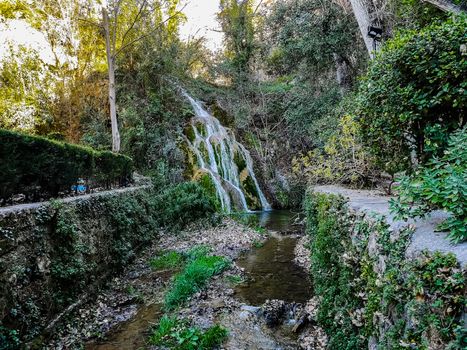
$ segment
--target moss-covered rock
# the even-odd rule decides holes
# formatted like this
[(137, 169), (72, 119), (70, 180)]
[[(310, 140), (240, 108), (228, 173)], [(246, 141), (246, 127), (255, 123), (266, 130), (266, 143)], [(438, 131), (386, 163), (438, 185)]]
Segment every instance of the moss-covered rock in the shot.
[(188, 139), (189, 141), (193, 143), (196, 138), (194, 130), (192, 125), (191, 124), (187, 126), (186, 126), (184, 130), (184, 134)]
[(247, 168), (245, 159), (244, 158), (242, 154), (237, 150), (235, 150), (234, 155), (234, 162), (236, 165), (239, 172), (240, 173), (246, 169)]
[(262, 208), (261, 203), (257, 189), (253, 179), (250, 175), (246, 167), (240, 174), (240, 181), (241, 187), (245, 195), (246, 200), (248, 206), (250, 210), (259, 210)]
[(200, 170), (195, 174), (194, 179), (196, 181), (205, 189), (208, 194), (213, 200), (217, 211), (221, 211), (222, 209), (221, 203), (219, 198), (217, 192), (216, 186), (210, 174), (205, 171), (201, 170)]
[(221, 122), (221, 124), (227, 127), (233, 127), (235, 122), (235, 119), (233, 115), (231, 115), (218, 104), (217, 101), (210, 101), (212, 102), (208, 104), (211, 114)]
[(196, 129), (201, 136), (205, 137), (207, 136), (207, 132), (206, 125), (200, 120), (196, 120), (194, 125)]

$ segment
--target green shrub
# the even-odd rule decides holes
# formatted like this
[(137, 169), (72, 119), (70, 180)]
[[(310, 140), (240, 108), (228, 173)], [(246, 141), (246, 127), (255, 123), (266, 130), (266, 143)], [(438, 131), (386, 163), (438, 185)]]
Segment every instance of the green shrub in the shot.
[(184, 227), (189, 223), (198, 219), (212, 217), (215, 212), (216, 205), (210, 195), (198, 184), (194, 182), (186, 182), (168, 188), (157, 197), (156, 206), (159, 213), (158, 219), (162, 226), (169, 227), (176, 227), (180, 228)]
[(441, 154), (446, 145), (447, 136), (465, 122), (465, 109), (467, 101), (467, 79), (467, 56), (461, 52), (465, 42), (467, 23), (467, 16), (460, 15), (443, 22), (438, 22), (422, 29), (403, 32), (387, 42), (381, 51), (371, 63), (367, 74), (361, 83), (358, 96), (357, 114), (360, 118), (364, 139), (377, 159), (380, 167), (393, 174), (401, 170), (410, 169), (412, 161), (411, 153), (414, 152), (418, 161), (423, 163), (434, 155)]
[(227, 330), (221, 326), (215, 325), (209, 328), (205, 331), (200, 330), (198, 327), (190, 327), (185, 320), (179, 320), (175, 318), (171, 318), (165, 315), (161, 319), (157, 328), (153, 332), (149, 339), (150, 344), (167, 348), (179, 350), (210, 350), (216, 348), (221, 345), (226, 338), (228, 334)]
[(132, 161), (128, 157), (107, 152), (99, 152), (86, 147), (50, 140), (42, 137), (27, 135), (0, 129), (0, 157), (2, 161), (0, 167), (0, 199), (6, 200), (13, 195), (20, 193), (25, 194), (28, 198), (37, 199), (38, 194), (44, 194), (49, 197), (56, 196), (61, 192), (69, 192), (72, 185), (76, 184), (79, 178), (90, 180), (99, 185), (104, 185), (108, 187), (114, 182), (122, 183), (131, 179), (132, 167)]
[(0, 350), (10, 350), (19, 349), (20, 342), (18, 332), (15, 330), (13, 330), (0, 326)]
[(453, 242), (467, 241), (467, 128), (456, 131), (450, 138), (448, 146), (442, 158), (434, 158), (424, 166), (420, 167), (412, 176), (406, 176), (401, 179), (398, 187), (399, 193), (398, 200), (391, 200), (391, 209), (398, 219), (405, 219), (424, 216), (434, 209), (443, 209), (452, 215), (440, 225), (440, 229), (449, 231), (449, 237)]
[(95, 172), (94, 170), (95, 177), (98, 183), (103, 184), (107, 188), (111, 187), (112, 183), (117, 182), (120, 184), (126, 184), (131, 178), (133, 167), (131, 159), (123, 155), (113, 153), (109, 151), (96, 152), (95, 163)]
[(295, 176), (300, 177), (305, 174), (309, 183), (313, 184), (334, 183), (338, 183), (360, 187), (371, 184), (377, 177), (378, 173), (373, 164), (373, 157), (369, 154), (367, 149), (363, 145), (361, 134), (360, 126), (353, 116), (348, 115), (341, 118), (338, 127), (325, 143), (323, 149), (316, 148), (312, 151), (293, 158), (292, 165), (292, 169)]
[(150, 263), (151, 267), (156, 270), (169, 269), (177, 268), (178, 267), (184, 262), (185, 258), (181, 253), (174, 251), (169, 251), (151, 260)]
[(175, 276), (173, 283), (165, 297), (165, 304), (168, 309), (173, 309), (187, 300), (190, 296), (198, 291), (205, 286), (211, 277), (221, 272), (229, 266), (229, 262), (224, 257), (203, 255), (197, 257), (186, 265), (184, 269), (180, 273)]
[(392, 234), (384, 217), (370, 217), (352, 212), (343, 197), (317, 193), (308, 193), (305, 205), (307, 216), (307, 232), (310, 236), (311, 246), (311, 273), (315, 295), (320, 299), (317, 321), (325, 330), (329, 339), (327, 349), (367, 349), (369, 336), (378, 340), (378, 350), (399, 350), (408, 348), (424, 350), (435, 344), (440, 348), (458, 349), (463, 342), (459, 327), (462, 323), (463, 309), (466, 305), (465, 288), (465, 277), (454, 254), (431, 253), (425, 252), (415, 259), (406, 260), (406, 252), (412, 232), (410, 226), (400, 231), (397, 239)]

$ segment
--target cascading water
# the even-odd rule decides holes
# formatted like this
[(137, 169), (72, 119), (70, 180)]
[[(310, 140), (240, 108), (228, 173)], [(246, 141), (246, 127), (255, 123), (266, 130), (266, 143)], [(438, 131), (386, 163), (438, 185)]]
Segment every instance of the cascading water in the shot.
[(230, 213), (233, 208), (245, 211), (256, 209), (260, 206), (262, 210), (270, 210), (271, 208), (260, 187), (254, 173), (252, 159), (246, 148), (236, 140), (232, 132), (224, 126), (202, 106), (200, 102), (195, 100), (184, 91), (181, 93), (188, 99), (194, 110), (195, 115), (191, 122), (192, 136), (186, 138), (190, 149), (196, 157), (198, 173), (207, 174), (214, 185), (223, 210)]

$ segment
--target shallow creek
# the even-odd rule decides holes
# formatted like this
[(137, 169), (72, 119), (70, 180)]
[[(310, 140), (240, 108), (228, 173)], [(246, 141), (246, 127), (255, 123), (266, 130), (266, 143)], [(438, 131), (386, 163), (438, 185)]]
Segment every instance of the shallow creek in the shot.
[[(236, 260), (236, 264), (245, 270), (246, 282), (235, 287), (234, 297), (244, 304), (254, 306), (260, 306), (268, 299), (278, 299), (287, 302), (305, 303), (310, 297), (310, 281), (307, 273), (293, 262), (294, 258), (294, 250), (299, 237), (293, 234), (283, 234), (294, 230), (292, 224), (293, 214), (288, 211), (271, 211), (248, 214), (258, 216), (260, 224), (268, 230), (269, 236), (261, 247), (252, 249), (244, 253)], [(148, 335), (148, 330), (151, 325), (157, 322), (162, 315), (161, 305), (153, 304), (146, 306), (141, 306), (133, 318), (117, 326), (108, 335), (105, 341), (88, 343), (85, 347), (86, 350), (96, 350), (139, 349), (144, 348)], [(276, 329), (276, 335), (281, 338), (288, 337), (282, 330)], [(265, 344), (262, 349), (277, 348)], [(231, 326), (238, 328), (238, 324), (225, 324)], [(244, 327), (250, 327), (245, 322)]]
[(258, 215), (260, 224), (269, 231), (270, 235), (261, 248), (254, 248), (239, 258), (236, 264), (245, 269), (248, 277), (247, 283), (239, 285), (236, 289), (238, 296), (245, 302), (251, 305), (259, 306), (269, 299), (278, 299), (287, 302), (303, 303), (310, 299), (311, 287), (308, 274), (301, 268), (294, 263), (294, 250), (298, 240), (298, 236), (290, 235), (283, 235), (284, 232), (290, 232), (292, 227), (291, 222), (293, 216), (290, 211), (278, 211), (273, 211), (257, 213), (251, 215)]

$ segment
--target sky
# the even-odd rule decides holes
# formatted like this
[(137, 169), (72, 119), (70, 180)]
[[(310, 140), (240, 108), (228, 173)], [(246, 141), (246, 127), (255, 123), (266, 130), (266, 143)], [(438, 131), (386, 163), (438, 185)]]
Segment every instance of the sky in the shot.
[[(180, 32), (182, 39), (189, 40), (194, 38), (205, 37), (207, 47), (213, 51), (216, 51), (222, 47), (223, 34), (220, 31), (220, 27), (216, 19), (216, 14), (219, 10), (219, 0), (184, 0), (186, 5), (183, 11), (187, 17), (187, 21), (181, 28)], [(49, 61), (53, 58), (50, 48), (48, 48), (43, 34), (35, 30), (23, 21), (19, 20), (9, 21), (8, 25), (0, 22), (0, 59), (6, 54), (6, 41), (9, 40), (15, 43), (33, 48), (40, 52), (41, 57), (45, 62)]]
[(219, 0), (186, 0), (187, 4), (184, 11), (187, 17), (187, 22), (182, 27), (180, 33), (183, 39), (187, 40), (191, 37), (195, 36), (197, 38), (203, 35), (207, 40), (206, 44), (210, 50), (215, 51), (220, 48), (222, 45), (223, 34), (219, 32), (220, 27), (216, 19), (216, 14), (219, 10)]

